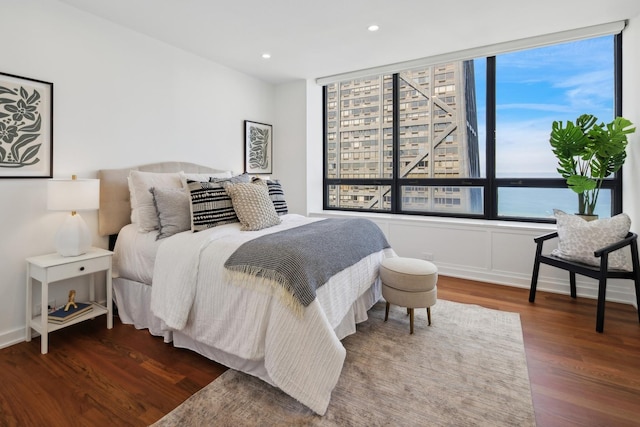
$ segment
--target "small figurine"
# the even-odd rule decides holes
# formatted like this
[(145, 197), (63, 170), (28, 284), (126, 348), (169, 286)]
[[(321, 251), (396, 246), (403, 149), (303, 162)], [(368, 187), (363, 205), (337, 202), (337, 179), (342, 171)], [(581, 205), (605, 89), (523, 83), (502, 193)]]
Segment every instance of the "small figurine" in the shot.
[(77, 304), (75, 302), (75, 298), (76, 292), (75, 290), (69, 290), (68, 302), (65, 306), (64, 310), (65, 312), (69, 310), (69, 309), (72, 305), (74, 308), (78, 308)]

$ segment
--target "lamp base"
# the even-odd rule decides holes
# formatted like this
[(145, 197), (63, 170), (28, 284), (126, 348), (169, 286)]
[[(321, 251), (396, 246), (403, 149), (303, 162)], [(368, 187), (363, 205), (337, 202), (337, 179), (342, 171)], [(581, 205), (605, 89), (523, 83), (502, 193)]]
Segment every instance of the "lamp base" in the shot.
[(87, 224), (78, 213), (67, 216), (64, 222), (57, 232), (54, 240), (56, 251), (61, 255), (65, 257), (82, 255), (87, 252), (91, 245), (92, 241), (91, 235)]

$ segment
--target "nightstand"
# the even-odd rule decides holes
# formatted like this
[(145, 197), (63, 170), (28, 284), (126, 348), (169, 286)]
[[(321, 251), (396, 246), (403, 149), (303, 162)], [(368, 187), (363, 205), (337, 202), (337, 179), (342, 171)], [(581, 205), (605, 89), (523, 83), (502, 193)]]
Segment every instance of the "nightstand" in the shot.
[[(64, 257), (56, 253), (27, 258), (26, 305), (26, 342), (31, 340), (31, 328), (41, 334), (41, 353), (45, 355), (48, 351), (48, 333), (105, 314), (107, 318), (107, 329), (113, 328), (112, 304), (112, 251), (97, 248), (90, 248), (88, 252), (82, 255), (73, 257)], [(90, 294), (89, 298), (93, 306), (91, 311), (61, 324), (48, 322), (47, 310), (49, 290), (49, 286), (64, 280), (78, 277), (90, 274), (89, 290)], [(106, 285), (106, 305), (100, 305), (95, 300), (95, 273), (104, 272)], [(41, 282), (41, 314), (33, 318), (33, 280)]]

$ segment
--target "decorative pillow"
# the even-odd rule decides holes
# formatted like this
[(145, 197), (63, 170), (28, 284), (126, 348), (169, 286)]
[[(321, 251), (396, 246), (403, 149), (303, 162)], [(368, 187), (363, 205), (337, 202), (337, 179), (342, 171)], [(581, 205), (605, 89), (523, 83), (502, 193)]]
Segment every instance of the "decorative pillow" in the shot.
[(157, 236), (157, 240), (168, 237), (179, 232), (190, 230), (191, 226), (191, 220), (189, 196), (185, 190), (181, 188), (158, 188), (152, 187), (149, 191), (151, 192), (156, 208), (159, 224), (159, 232)]
[[(623, 213), (610, 218), (605, 218), (593, 221), (586, 221), (578, 216), (568, 214), (559, 210), (553, 210), (556, 218), (559, 241), (558, 248), (552, 251), (552, 255), (561, 258), (596, 266), (600, 266), (600, 259), (593, 256), (593, 252), (597, 250), (619, 241), (626, 237), (630, 229), (631, 221), (628, 215)], [(617, 250), (609, 254), (608, 264), (611, 268), (631, 270), (625, 253), (621, 250)]]
[[(284, 215), (288, 213), (288, 208), (282, 187), (278, 180), (265, 180), (268, 188), (269, 195), (274, 205), (276, 211), (279, 216)], [(260, 178), (254, 177), (251, 181), (261, 180)]]
[(230, 196), (233, 202), (233, 207), (241, 224), (241, 230), (248, 231), (263, 229), (282, 223), (269, 196), (267, 184), (261, 180), (252, 182), (232, 184), (226, 184), (225, 189)]
[(217, 183), (223, 185), (231, 183), (231, 184), (240, 183), (246, 183), (251, 182), (251, 176), (245, 172), (245, 173), (229, 177), (230, 178), (219, 178), (213, 177), (208, 181)]
[(195, 232), (204, 230), (215, 226), (239, 221), (234, 209), (231, 198), (227, 193), (222, 185), (217, 183), (192, 181), (187, 181), (187, 187), (190, 197), (191, 225), (191, 230)]
[(214, 179), (224, 179), (233, 177), (231, 171), (222, 171), (224, 172), (212, 173), (188, 173), (180, 172), (180, 175), (183, 186), (186, 190), (188, 180), (194, 181), (205, 182), (211, 181)]
[(136, 205), (137, 205), (135, 197), (135, 191), (130, 176), (127, 176), (127, 183), (130, 197), (131, 215), (130, 219), (132, 224), (136, 224), (137, 226), (138, 221), (137, 210)]
[(133, 170), (129, 174), (129, 179), (132, 196), (131, 198), (132, 208), (132, 218), (135, 219), (134, 223), (137, 223), (139, 231), (144, 232), (148, 232), (159, 228), (159, 224), (155, 206), (152, 195), (149, 190), (151, 187), (160, 188), (181, 188), (182, 186), (179, 173), (165, 173), (145, 172)]

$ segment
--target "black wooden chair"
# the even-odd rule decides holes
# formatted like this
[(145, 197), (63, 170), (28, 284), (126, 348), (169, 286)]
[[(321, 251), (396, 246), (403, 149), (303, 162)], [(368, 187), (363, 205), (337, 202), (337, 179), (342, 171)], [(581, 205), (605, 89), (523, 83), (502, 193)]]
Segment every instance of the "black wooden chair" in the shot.
[[(606, 290), (607, 278), (626, 279), (634, 280), (639, 323), (640, 321), (640, 272), (637, 242), (637, 234), (629, 232), (623, 240), (595, 251), (594, 256), (600, 259), (600, 266), (593, 266), (563, 259), (550, 255), (542, 255), (544, 241), (558, 237), (557, 231), (534, 238), (537, 245), (529, 298), (529, 302), (534, 303), (540, 264), (545, 264), (569, 271), (570, 275), (570, 292), (572, 298), (576, 298), (576, 273), (599, 280), (598, 289), (596, 332), (603, 332)], [(608, 257), (610, 253), (626, 246), (630, 246), (633, 270), (629, 271), (608, 268)]]

